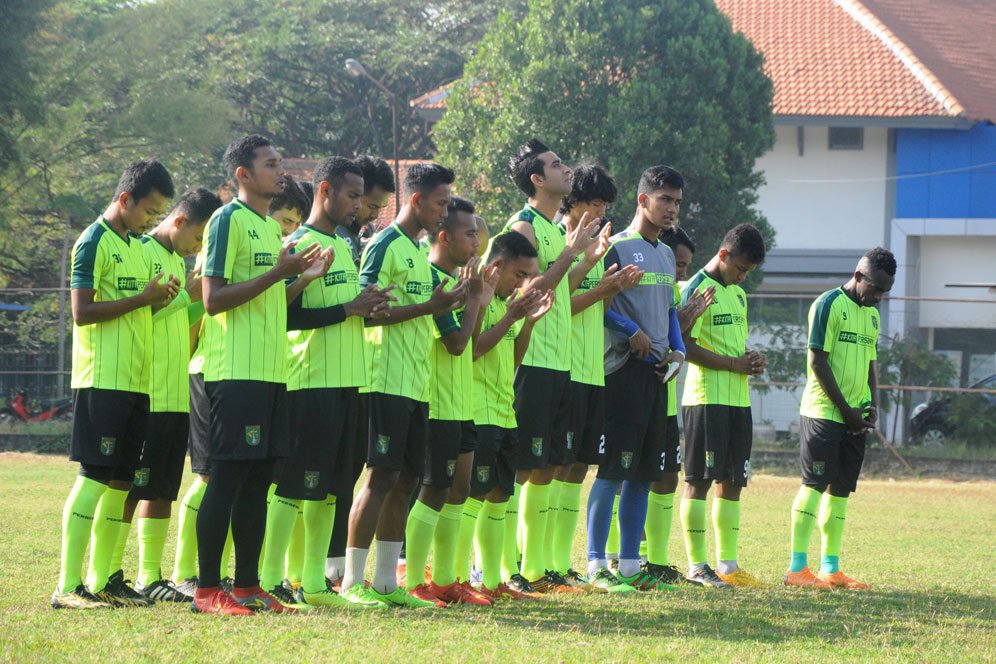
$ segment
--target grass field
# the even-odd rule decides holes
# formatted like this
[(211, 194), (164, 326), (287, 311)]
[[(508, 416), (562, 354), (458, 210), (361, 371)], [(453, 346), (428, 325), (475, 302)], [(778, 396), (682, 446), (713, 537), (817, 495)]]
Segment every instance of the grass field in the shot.
[[(432, 611), (393, 611), (384, 615), (331, 613), (227, 619), (193, 615), (183, 606), (157, 606), (150, 609), (85, 612), (52, 611), (46, 604), (58, 577), (61, 510), (76, 468), (63, 458), (9, 453), (0, 454), (0, 518), (5, 536), (0, 544), (0, 661), (220, 661), (251, 660), (286, 661), (662, 661), (842, 661), (847, 660), (996, 661), (993, 584), (989, 576), (996, 537), (996, 483), (864, 481), (849, 508), (843, 558), (845, 571), (875, 586), (869, 593), (817, 593), (784, 588), (720, 593), (687, 588), (674, 592), (618, 597), (592, 595), (503, 604), (491, 609), (456, 607)], [(778, 583), (786, 565), (789, 510), (798, 482), (791, 478), (758, 476), (745, 495), (740, 559), (760, 578)], [(133, 574), (137, 555), (134, 534), (126, 555), (126, 575)], [(683, 550), (676, 527), (671, 550), (673, 559), (684, 568)], [(579, 570), (584, 557), (583, 528), (574, 547)], [(171, 533), (165, 565), (171, 568), (174, 543)], [(815, 537), (811, 556), (819, 556)]]

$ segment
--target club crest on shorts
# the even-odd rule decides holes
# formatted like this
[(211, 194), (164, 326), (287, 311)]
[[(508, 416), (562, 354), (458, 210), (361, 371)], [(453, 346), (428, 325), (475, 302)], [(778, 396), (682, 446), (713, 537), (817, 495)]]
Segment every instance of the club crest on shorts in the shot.
[(304, 471), (304, 484), (305, 488), (310, 489), (314, 489), (319, 486), (320, 478), (320, 471)]
[(248, 445), (254, 447), (259, 445), (261, 441), (261, 426), (258, 425), (245, 426), (245, 440)]
[(139, 487), (143, 487), (147, 486), (150, 478), (150, 468), (140, 468), (135, 471), (134, 475), (133, 484)]
[(484, 483), (488, 481), (490, 477), (490, 466), (479, 466), (477, 470), (477, 478), (479, 482)]
[(114, 454), (116, 447), (116, 438), (112, 437), (102, 437), (100, 443), (100, 453), (105, 456), (110, 456)]
[(826, 465), (826, 461), (815, 461), (813, 464), (813, 474), (821, 476), (825, 473)]
[(708, 468), (713, 468), (715, 464), (714, 451), (705, 451), (705, 466)]
[(446, 471), (448, 477), (453, 477), (455, 472), (456, 466), (456, 460), (447, 460), (447, 466)]
[(629, 451), (625, 451), (621, 453), (621, 464), (622, 468), (627, 469), (631, 467), (633, 459), (633, 452)]
[(391, 439), (389, 435), (378, 434), (376, 440), (375, 447), (378, 454), (385, 455), (388, 453)]
[(531, 450), (532, 454), (537, 457), (542, 456), (543, 448), (543, 437), (535, 437), (532, 439)]
[(574, 432), (568, 431), (566, 437), (567, 450), (572, 450), (574, 443), (574, 436), (575, 438)]

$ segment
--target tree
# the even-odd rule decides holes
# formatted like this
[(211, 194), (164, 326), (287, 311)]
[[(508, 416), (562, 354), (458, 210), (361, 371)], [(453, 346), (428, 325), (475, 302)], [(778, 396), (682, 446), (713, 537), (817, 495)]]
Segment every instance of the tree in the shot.
[(647, 166), (668, 162), (687, 176), (683, 220), (701, 248), (699, 261), (707, 260), (724, 232), (739, 222), (755, 222), (772, 244), (775, 233), (753, 206), (762, 177), (754, 168), (754, 161), (773, 145), (772, 84), (762, 71), (762, 58), (742, 35), (733, 33), (728, 19), (708, 0), (665, 0), (656, 3), (634, 0), (607, 3), (588, 0), (530, 0), (528, 15), (521, 21), (508, 14), (501, 15), (486, 36), (447, 101), (447, 113), (434, 129), (440, 161), (457, 169), (459, 188), (472, 194), (493, 223), (500, 225), (523, 203), (507, 174), (507, 159), (517, 145), (535, 135), (571, 161), (590, 157), (606, 165), (615, 177), (622, 193), (611, 214), (614, 221), (626, 225), (634, 208), (638, 178)]

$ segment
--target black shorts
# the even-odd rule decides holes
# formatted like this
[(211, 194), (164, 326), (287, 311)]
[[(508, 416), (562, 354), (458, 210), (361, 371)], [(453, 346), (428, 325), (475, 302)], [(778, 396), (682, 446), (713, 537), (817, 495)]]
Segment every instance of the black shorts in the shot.
[(434, 420), (430, 419), (428, 423), (428, 438), (422, 482), (423, 485), (441, 488), (448, 488), (452, 486), (457, 464), (458, 455), (465, 452), (473, 452), (477, 445), (477, 435), (473, 421)]
[(130, 482), (139, 463), (145, 438), (149, 409), (149, 396), (143, 393), (95, 388), (82, 388), (75, 391), (73, 397), (73, 412), (70, 459), (82, 464), (114, 469), (111, 479)]
[(210, 401), (205, 390), (203, 374), (191, 374), (189, 379), (190, 391), (190, 413), (188, 442), (191, 462), (191, 471), (197, 474), (206, 475), (210, 473)]
[(844, 424), (829, 420), (810, 418), (802, 416), (800, 420), (801, 465), (803, 484), (821, 491), (830, 486), (852, 493), (855, 491), (865, 453), (866, 437), (864, 433), (857, 434), (848, 432)]
[(517, 430), (504, 428), (492, 425), (477, 425), (476, 430), (478, 439), (471, 476), (470, 496), (484, 496), (496, 487), (510, 497), (514, 491), (518, 449)]
[(205, 381), (205, 389), (210, 401), (211, 460), (258, 460), (270, 458), (287, 458), (289, 451), (286, 384), (249, 380), (223, 380), (219, 381)]
[[(668, 415), (666, 420), (665, 429), (666, 433), (664, 441), (664, 473), (677, 473), (681, 470), (682, 456), (682, 451), (680, 441), (680, 433), (677, 415)], [(665, 395), (667, 391), (665, 388)]]
[(570, 417), (567, 435), (567, 447), (575, 451), (577, 461), (588, 464), (599, 465), (604, 461), (605, 387), (574, 382), (570, 384), (571, 395), (570, 400)]
[(567, 437), (570, 393), (569, 386), (569, 372), (522, 365), (516, 371), (514, 382), (514, 408), (518, 425), (518, 436), (520, 447), (517, 464), (518, 470), (544, 469), (549, 465), (568, 465), (575, 461), (574, 451), (567, 448)]
[(752, 416), (750, 407), (743, 407), (710, 404), (681, 407), (684, 425), (684, 461), (686, 469), (685, 481), (708, 480), (718, 481), (731, 480), (735, 486), (746, 487), (750, 476), (750, 462), (752, 446)]
[(611, 480), (631, 480), (651, 482), (662, 480), (664, 471), (664, 451), (666, 447), (666, 390), (657, 375), (653, 364), (630, 358), (619, 370), (606, 376), (605, 456), (597, 474), (599, 478)]
[(368, 395), (369, 413), (369, 430), (367, 456), (367, 466), (384, 468), (418, 476), (423, 472), (428, 429), (428, 403), (400, 396), (374, 392)]
[(147, 432), (139, 465), (134, 474), (133, 487), (129, 497), (134, 500), (161, 500), (176, 501), (182, 481), (186, 453), (189, 427), (189, 414), (182, 412), (151, 412), (148, 417)]
[(322, 500), (328, 495), (352, 490), (352, 454), (355, 437), (358, 395), (357, 388), (316, 388), (290, 391), (287, 395), (291, 443), (291, 455), (284, 460), (276, 494), (282, 497), (298, 500)]

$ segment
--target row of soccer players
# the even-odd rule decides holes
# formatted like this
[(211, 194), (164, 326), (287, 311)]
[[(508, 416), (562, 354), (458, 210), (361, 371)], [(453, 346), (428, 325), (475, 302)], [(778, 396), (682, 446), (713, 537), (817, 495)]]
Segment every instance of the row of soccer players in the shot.
[[(746, 299), (737, 284), (763, 259), (763, 242), (753, 226), (733, 228), (708, 266), (691, 280), (679, 318), (674, 255), (657, 236), (676, 227), (683, 182), (669, 167), (649, 168), (640, 181), (638, 208), (630, 228), (612, 237), (598, 226), (616, 187), (599, 167), (581, 167), (574, 173), (538, 141), (527, 142), (510, 161), (512, 178), (529, 200), (491, 245), (486, 266), (477, 263), (477, 226), (467, 209), (449, 205), (453, 172), (432, 163), (410, 169), (401, 215), (366, 247), (359, 275), (338, 229), (383, 205), (390, 183), (377, 201), (360, 165), (340, 157), (323, 160), (314, 175), (314, 197), (307, 223), (282, 246), (279, 225), (263, 213), (283, 190), (279, 154), (261, 137), (246, 137), (230, 145), (224, 161), (240, 195), (210, 218), (201, 255), (203, 276), (184, 288), (181, 254), (195, 250), (206, 217), (219, 201), (203, 190), (185, 193), (171, 215), (140, 242), (130, 238), (164, 210), (173, 186), (161, 164), (145, 161), (128, 169), (106, 214), (83, 233), (73, 252), (75, 419), (72, 456), (82, 467), (64, 514), (63, 569), (53, 606), (130, 605), (150, 597), (184, 599), (183, 589), (162, 579), (158, 568), (171, 503), (176, 497), (186, 441), (188, 322), (201, 317), (187, 306), (203, 292), (204, 315), (189, 380), (195, 403), (190, 452), (200, 479), (184, 501), (197, 509), (197, 610), (228, 613), (286, 609), (289, 604), (361, 607), (442, 605), (456, 601), (484, 604), (537, 592), (667, 588), (681, 577), (665, 558), (680, 459), (675, 416), (667, 417), (667, 384), (684, 358), (683, 327), (692, 360), (684, 399), (687, 469), (682, 514), (693, 584), (757, 584), (736, 562), (740, 489), (748, 479), (751, 423), (745, 376), (763, 371), (763, 354), (746, 352)], [(355, 441), (369, 412), (368, 477), (349, 513), (348, 541), (336, 592), (326, 583), (325, 553), (362, 465)], [(570, 547), (580, 508), (580, 484), (591, 462), (600, 466), (589, 504), (589, 579), (570, 568)], [(127, 587), (120, 569), (131, 477), (132, 501), (140, 499), (140, 594)], [(284, 556), (300, 513), (304, 524), (304, 559), (296, 598), (283, 587)], [(714, 511), (720, 556), (718, 576), (705, 562), (705, 496), (714, 481), (720, 488)], [(614, 496), (619, 487), (620, 562), (615, 575), (607, 569), (605, 547)], [(221, 560), (230, 523), (237, 566), (231, 590), (221, 586)], [(484, 581), (476, 590), (465, 581), (471, 543), (475, 543)], [(397, 588), (396, 567), (404, 534), (408, 534), (408, 588)], [(372, 586), (363, 584), (363, 567), (376, 534), (377, 564)], [(88, 538), (93, 540), (86, 586), (79, 575)], [(191, 559), (182, 524), (178, 568)], [(641, 567), (637, 549), (646, 529), (649, 561)], [(424, 230), (430, 241), (428, 262), (415, 240)], [(432, 582), (424, 579), (424, 563), (434, 546)], [(422, 488), (409, 516), (409, 498), (420, 482)], [(270, 480), (277, 485), (266, 510)]]

